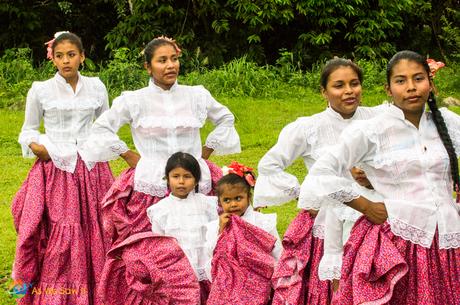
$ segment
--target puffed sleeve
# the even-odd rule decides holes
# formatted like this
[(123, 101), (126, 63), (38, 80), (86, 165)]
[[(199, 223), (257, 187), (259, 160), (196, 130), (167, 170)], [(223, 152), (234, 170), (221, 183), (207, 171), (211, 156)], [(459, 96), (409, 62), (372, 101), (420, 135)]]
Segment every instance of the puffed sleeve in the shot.
[(278, 205), (297, 198), (299, 194), (299, 181), (295, 176), (283, 171), (289, 166), (298, 158), (303, 155), (308, 154), (310, 147), (307, 141), (305, 131), (305, 118), (301, 118), (283, 128), (279, 136), (278, 141), (262, 158), (259, 162), (258, 167), (258, 177), (254, 191), (254, 199), (253, 203), (254, 207)]
[(154, 205), (150, 206), (147, 210), (147, 216), (149, 219), (152, 226), (151, 228), (153, 233), (156, 234), (163, 236), (165, 235), (165, 228), (167, 219), (167, 215), (166, 211), (163, 207), (163, 203), (162, 202), (164, 199), (163, 200)]
[(318, 272), (320, 280), (327, 280), (340, 279), (341, 275), (341, 271), (343, 250), (343, 221), (341, 221), (335, 210), (333, 205), (328, 205), (326, 208), (325, 233), (324, 240), (324, 253), (319, 265)]
[(460, 157), (460, 116), (444, 107), (439, 109), (443, 117), (447, 127), (449, 135), (452, 141), (454, 148), (456, 152), (457, 158)]
[(298, 207), (304, 209), (318, 209), (326, 202), (332, 201), (338, 203), (349, 202), (361, 196), (352, 188), (353, 182), (349, 177), (349, 171), (354, 165), (371, 160), (375, 154), (376, 148), (375, 143), (370, 140), (367, 133), (368, 128), (367, 121), (361, 121), (346, 128), (342, 134), (338, 144), (323, 154), (315, 163), (310, 170), (301, 187), (299, 198)]
[(84, 162), (98, 162), (114, 160), (121, 154), (129, 150), (127, 146), (118, 136), (117, 133), (120, 127), (131, 122), (131, 117), (127, 102), (125, 95), (122, 95), (115, 99), (111, 108), (100, 115), (98, 119), (94, 123), (92, 127), (90, 136), (82, 146), (80, 153)]
[(34, 142), (39, 143), (39, 138), (40, 134), (39, 129), (41, 121), (43, 117), (43, 110), (40, 102), (37, 95), (38, 85), (34, 82), (32, 86), (27, 95), (26, 105), (25, 110), (25, 118), (24, 123), (20, 132), (18, 141), (21, 145), (23, 157), (33, 158), (35, 156), (29, 147), (30, 144)]
[(234, 116), (227, 107), (217, 102), (207, 90), (203, 88), (203, 93), (205, 96), (207, 108), (207, 117), (216, 127), (208, 136), (204, 145), (213, 149), (215, 154), (220, 155), (232, 154), (241, 152), (240, 138), (234, 126), (235, 119)]
[(97, 107), (95, 114), (97, 119), (102, 113), (103, 113), (109, 109), (109, 101), (108, 94), (107, 90), (105, 86), (99, 78), (96, 78), (97, 82), (96, 88), (97, 88), (100, 98), (102, 100), (102, 104), (98, 109)]

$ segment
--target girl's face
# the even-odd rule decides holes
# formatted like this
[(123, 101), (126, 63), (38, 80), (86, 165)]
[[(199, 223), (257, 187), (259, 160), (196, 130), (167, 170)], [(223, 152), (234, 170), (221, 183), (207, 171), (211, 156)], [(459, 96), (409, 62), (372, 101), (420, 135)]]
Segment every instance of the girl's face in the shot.
[(193, 191), (197, 184), (197, 182), (195, 178), (191, 172), (181, 167), (177, 167), (170, 171), (167, 178), (170, 190), (173, 195), (179, 198), (183, 199), (187, 198), (188, 194)]
[(242, 185), (236, 184), (237, 185), (225, 184), (220, 186), (221, 188), (221, 193), (219, 197), (219, 201), (222, 207), (224, 212), (227, 213), (236, 215), (241, 216), (244, 214), (250, 203), (250, 196), (246, 188)]
[(361, 83), (356, 72), (350, 67), (344, 66), (338, 68), (329, 75), (326, 88), (321, 89), (323, 97), (327, 100), (331, 108), (340, 114), (345, 119), (351, 118), (359, 105), (361, 101), (361, 96), (362, 90)]
[(159, 47), (155, 50), (152, 58), (150, 63), (146, 63), (145, 67), (153, 79), (155, 84), (161, 88), (165, 90), (169, 90), (176, 80), (178, 76), (179, 72), (180, 65), (178, 55), (176, 49), (172, 45), (166, 44)]
[(68, 81), (76, 78), (78, 74), (79, 67), (85, 59), (84, 53), (80, 51), (76, 45), (67, 40), (64, 40), (55, 46), (53, 54), (53, 62), (57, 69), (60, 75)]
[(403, 59), (393, 66), (391, 72), (390, 83), (386, 86), (387, 94), (393, 98), (393, 103), (398, 107), (406, 114), (414, 114), (421, 115), (423, 112), (430, 93), (432, 89), (432, 84), (428, 75), (423, 66), (415, 61)]

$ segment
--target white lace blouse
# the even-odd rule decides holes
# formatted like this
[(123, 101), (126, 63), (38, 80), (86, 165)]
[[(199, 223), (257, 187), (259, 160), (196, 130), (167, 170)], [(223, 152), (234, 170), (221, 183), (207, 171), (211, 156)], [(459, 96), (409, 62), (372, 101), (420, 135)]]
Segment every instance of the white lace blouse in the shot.
[[(282, 246), (280, 238), (277, 229), (277, 215), (273, 213), (271, 214), (265, 214), (252, 210), (254, 209), (250, 206), (241, 217), (241, 218), (249, 223), (262, 229), (270, 234), (276, 238), (276, 242), (271, 254), (275, 259), (277, 262), (281, 255), (282, 250)], [(211, 280), (211, 264), (214, 250), (218, 240), (219, 236), (219, 219), (207, 223), (206, 228), (206, 240), (205, 244), (207, 249), (208, 261), (206, 265), (206, 272), (209, 280)]]
[[(327, 280), (340, 279), (341, 275), (343, 248), (349, 237), (352, 228), (357, 219), (363, 214), (345, 205), (330, 204), (320, 210), (325, 212), (324, 252), (319, 265), (318, 272), (320, 280)], [(353, 183), (352, 187), (355, 192), (368, 199), (375, 202), (382, 202), (383, 198), (379, 193), (372, 189), (365, 188), (356, 183)]]
[[(388, 221), (394, 234), (404, 239), (427, 248), (431, 246), (436, 229), (439, 236), (439, 249), (460, 248), (460, 205), (455, 202), (452, 196), (452, 183), (448, 156), (436, 129), (430, 112), (423, 113), (418, 129), (404, 118), (403, 112), (395, 106), (389, 105), (387, 110), (379, 116), (367, 121), (358, 122), (345, 130), (337, 147), (323, 155), (314, 165), (302, 186), (300, 196), (305, 202), (313, 204), (319, 198), (326, 196), (338, 202), (348, 202), (360, 195), (352, 189), (349, 179), (342, 178), (354, 164), (359, 163), (361, 168), (365, 171), (374, 188), (385, 198), (384, 202), (388, 213)], [(460, 117), (445, 108), (440, 108), (458, 157), (460, 153)]]
[[(367, 119), (373, 117), (379, 113), (382, 106), (376, 107), (358, 107), (354, 115), (351, 119), (345, 119), (338, 113), (329, 107), (323, 112), (307, 117), (302, 117), (284, 127), (279, 136), (278, 141), (262, 158), (259, 162), (258, 167), (258, 178), (255, 186), (254, 195), (254, 207), (278, 205), (297, 198), (299, 194), (299, 184), (298, 180), (295, 176), (285, 172), (285, 169), (301, 156), (308, 170), (319, 157), (332, 146), (337, 143), (341, 132), (353, 121)], [(299, 202), (299, 208), (311, 208)]]
[(179, 244), (189, 260), (191, 265), (194, 269), (199, 281), (206, 280), (205, 265), (208, 260), (207, 250), (205, 246), (206, 224), (218, 218), (217, 209), (217, 197), (213, 196), (207, 196), (200, 193), (190, 192), (187, 198), (183, 199), (176, 197), (171, 194), (167, 197), (161, 200), (147, 209), (147, 214), (152, 225), (152, 229), (153, 233), (165, 236), (170, 236), (176, 238)]
[(134, 144), (141, 157), (136, 169), (134, 181), (134, 190), (154, 196), (165, 197), (167, 190), (166, 182), (163, 178), (166, 162), (170, 155), (179, 151), (190, 153), (199, 161), (202, 175), (199, 185), (201, 193), (208, 193), (211, 189), (211, 181), (209, 168), (201, 157), (202, 149), (200, 129), (208, 118), (216, 127), (208, 136), (205, 145), (213, 149), (216, 154), (230, 154), (240, 152), (240, 140), (234, 125), (234, 117), (228, 108), (217, 102), (203, 86), (187, 86), (175, 84), (168, 90), (163, 90), (151, 81), (147, 87), (134, 91), (125, 92), (114, 100), (112, 107), (97, 120), (92, 129), (92, 133), (82, 152), (82, 159), (90, 161), (106, 161), (117, 158), (121, 154), (128, 150), (127, 145), (117, 137), (117, 132), (122, 125), (130, 124)]
[[(74, 172), (77, 160), (77, 154), (88, 137), (93, 121), (108, 108), (108, 97), (106, 88), (98, 77), (86, 77), (79, 74), (75, 93), (72, 88), (60, 74), (56, 73), (54, 77), (48, 80), (34, 82), (27, 96), (25, 115), (25, 120), (18, 140), (22, 148), (23, 157), (36, 157), (28, 146), (33, 142), (44, 145), (48, 152), (54, 165), (60, 169), (72, 173)], [(41, 134), (39, 130), (42, 118), (44, 122), (45, 133)], [(95, 165), (91, 162), (85, 162), (89, 170)]]

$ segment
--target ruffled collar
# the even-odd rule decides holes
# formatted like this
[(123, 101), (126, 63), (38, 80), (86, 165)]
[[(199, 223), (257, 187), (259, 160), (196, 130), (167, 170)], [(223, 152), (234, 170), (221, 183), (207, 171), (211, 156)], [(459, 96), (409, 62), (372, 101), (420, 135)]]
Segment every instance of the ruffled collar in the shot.
[(194, 190), (192, 190), (187, 196), (187, 197), (183, 199), (175, 196), (171, 193), (169, 195), (170, 199), (174, 200), (175, 201), (187, 201), (191, 200), (195, 197), (195, 193), (196, 194)]
[(341, 114), (337, 112), (330, 106), (328, 106), (325, 111), (329, 116), (338, 120), (343, 121), (350, 120), (354, 119), (354, 118), (359, 110), (359, 106), (356, 110), (352, 117), (348, 119), (344, 119)]
[[(70, 84), (68, 84), (65, 78), (58, 73), (60, 72), (56, 72), (54, 78), (57, 84), (58, 84), (65, 87), (70, 89), (73, 93), (73, 90)], [(81, 89), (83, 84), (82, 79), (82, 78), (79, 72), (77, 70), (78, 79), (76, 87), (74, 94), (76, 95)]]
[(177, 89), (178, 85), (177, 79), (175, 82), (168, 91), (160, 87), (154, 83), (153, 78), (150, 78), (148, 87), (151, 88), (154, 92), (161, 93), (168, 93), (173, 92)]

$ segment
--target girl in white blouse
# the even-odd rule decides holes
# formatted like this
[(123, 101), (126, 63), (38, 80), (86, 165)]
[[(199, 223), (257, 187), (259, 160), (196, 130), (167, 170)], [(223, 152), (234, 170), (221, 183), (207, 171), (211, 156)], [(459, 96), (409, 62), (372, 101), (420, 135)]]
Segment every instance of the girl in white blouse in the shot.
[[(105, 260), (106, 242), (102, 228), (101, 209), (100, 203), (104, 195), (114, 181), (108, 163), (83, 162), (79, 156), (82, 146), (88, 138), (92, 122), (108, 108), (108, 95), (105, 87), (98, 77), (84, 77), (77, 71), (85, 58), (81, 40), (77, 35), (67, 32), (59, 32), (48, 44), (48, 57), (52, 60), (58, 71), (54, 77), (46, 81), (34, 82), (27, 96), (24, 122), (19, 138), (24, 157), (38, 157), (28, 176), (15, 198), (11, 207), (18, 236), (13, 273), (14, 279), (33, 284), (33, 291), (72, 289), (77, 293), (70, 295), (36, 294), (28, 293), (20, 302), (39, 304), (92, 304)], [(45, 133), (40, 133), (40, 124), (43, 119)]]
[(208, 259), (205, 244), (206, 224), (218, 218), (217, 209), (218, 205), (216, 196), (207, 196), (198, 192), (201, 173), (198, 161), (190, 154), (181, 152), (177, 152), (168, 159), (166, 164), (165, 173), (167, 184), (171, 192), (168, 196), (148, 208), (147, 213), (151, 223), (153, 233), (165, 236), (170, 236), (176, 238), (179, 244), (189, 260), (191, 265), (194, 269), (202, 289), (202, 300), (206, 300), (209, 289), (209, 280), (206, 275), (205, 270), (205, 265)]
[[(315, 164), (302, 187), (301, 195), (308, 201), (309, 196), (318, 197), (327, 196), (340, 203), (345, 203), (363, 213), (368, 219), (361, 218), (356, 224), (345, 250), (338, 299), (339, 304), (371, 303), (376, 304), (456, 304), (460, 298), (460, 206), (452, 197), (452, 190), (458, 190), (459, 182), (457, 157), (460, 153), (460, 117), (444, 108), (437, 108), (428, 64), (423, 57), (413, 51), (401, 51), (394, 55), (387, 67), (387, 91), (394, 101), (382, 115), (346, 129), (337, 148), (326, 153)], [(385, 198), (383, 202), (372, 203), (354, 191), (349, 180), (342, 178), (344, 172), (359, 162), (372, 184)], [(431, 111), (424, 111), (427, 102)]]
[[(348, 60), (337, 58), (329, 61), (323, 69), (321, 76), (321, 91), (328, 104), (327, 110), (309, 117), (302, 117), (287, 125), (281, 132), (277, 142), (260, 160), (258, 168), (259, 174), (254, 193), (254, 208), (272, 205), (278, 205), (297, 198), (299, 194), (299, 183), (296, 177), (284, 171), (300, 156), (309, 169), (317, 159), (338, 142), (340, 133), (353, 121), (371, 118), (379, 113), (379, 107), (368, 108), (359, 106), (361, 101), (363, 74), (361, 69), (354, 63)], [(290, 225), (287, 232), (301, 226), (305, 230), (311, 230), (314, 238), (310, 247), (311, 251), (310, 262), (299, 262), (304, 276), (309, 288), (305, 296), (306, 304), (314, 304), (321, 302), (330, 303), (331, 291), (329, 283), (318, 280), (318, 267), (323, 251), (323, 245), (325, 214), (323, 210), (318, 213), (320, 205), (320, 200), (317, 201), (306, 202), (299, 200), (298, 207), (311, 214), (311, 217), (315, 217), (313, 229), (301, 222), (300, 218), (305, 215), (299, 215)], [(285, 283), (286, 279), (280, 278), (279, 283)], [(282, 258), (279, 264), (288, 264)], [(309, 270), (303, 271), (309, 263)], [(280, 296), (281, 300), (289, 296)], [(279, 271), (285, 268), (279, 266)], [(293, 279), (299, 276), (292, 275)]]
[[(199, 192), (205, 194), (212, 192), (212, 182), (217, 181), (221, 174), (220, 169), (206, 160), (212, 152), (219, 154), (230, 154), (240, 152), (240, 140), (234, 125), (234, 117), (228, 108), (218, 103), (203, 86), (185, 86), (177, 83), (180, 50), (174, 41), (160, 36), (149, 42), (144, 51), (146, 68), (151, 78), (147, 87), (134, 91), (124, 92), (114, 100), (112, 107), (93, 124), (91, 137), (86, 143), (82, 156), (84, 160), (97, 161), (116, 159), (120, 156), (132, 167), (120, 175), (104, 201), (104, 213), (108, 230), (112, 233), (112, 238), (122, 240), (133, 232), (150, 230), (148, 219), (145, 214), (146, 208), (167, 195), (167, 185), (164, 179), (164, 169), (167, 159), (177, 151), (187, 152), (194, 156), (200, 164), (201, 176), (199, 183)], [(134, 143), (138, 153), (129, 150), (127, 146), (117, 135), (118, 128), (129, 123)], [(202, 148), (200, 130), (208, 119), (217, 126), (208, 136)], [(118, 208), (125, 210), (126, 214), (120, 214)]]

